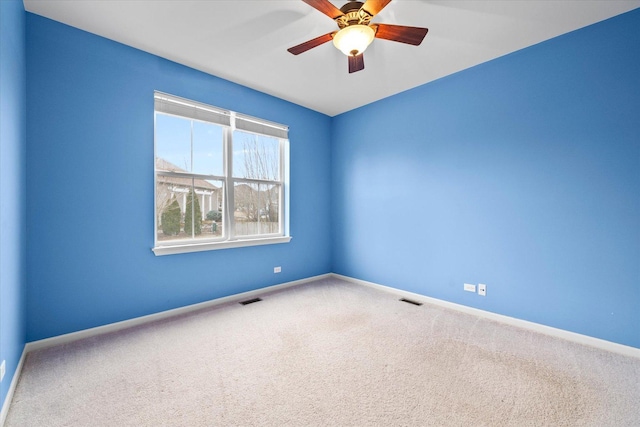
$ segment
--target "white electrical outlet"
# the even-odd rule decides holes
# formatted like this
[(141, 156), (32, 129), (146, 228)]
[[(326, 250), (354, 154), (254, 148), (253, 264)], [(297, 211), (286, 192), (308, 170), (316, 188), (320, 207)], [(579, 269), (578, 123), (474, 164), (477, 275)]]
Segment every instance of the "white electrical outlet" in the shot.
[(478, 284), (478, 294), (481, 296), (486, 296), (486, 284)]
[(473, 284), (469, 284), (465, 283), (464, 286), (464, 290), (470, 292), (476, 292), (476, 286)]
[(7, 361), (3, 360), (0, 365), (0, 381), (2, 381), (4, 377), (6, 369), (6, 362)]
[(275, 267), (274, 268), (274, 273), (280, 273), (281, 271), (281, 267), (279, 266)]

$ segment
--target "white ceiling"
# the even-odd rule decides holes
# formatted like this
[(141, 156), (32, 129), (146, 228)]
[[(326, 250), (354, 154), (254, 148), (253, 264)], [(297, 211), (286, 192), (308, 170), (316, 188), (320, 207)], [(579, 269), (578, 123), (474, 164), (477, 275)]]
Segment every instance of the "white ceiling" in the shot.
[[(349, 75), (346, 57), (329, 42), (297, 56), (287, 53), (288, 48), (337, 29), (331, 19), (299, 0), (196, 0), (23, 0), (26, 10), (258, 90), (329, 115), (333, 116), (565, 33), (640, 7), (640, 0), (545, 0), (541, 1), (491, 0), (394, 0), (374, 18), (372, 22), (427, 27), (429, 32), (421, 45), (417, 47), (376, 38), (364, 55), (366, 69)], [(331, 1), (338, 9), (347, 1)]]

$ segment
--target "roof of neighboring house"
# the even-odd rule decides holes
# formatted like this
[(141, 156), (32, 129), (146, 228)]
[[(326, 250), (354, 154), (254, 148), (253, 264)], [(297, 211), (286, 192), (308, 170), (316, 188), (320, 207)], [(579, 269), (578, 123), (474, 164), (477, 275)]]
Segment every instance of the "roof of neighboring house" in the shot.
[[(170, 184), (179, 186), (190, 187), (192, 181), (190, 178), (174, 177), (158, 175), (157, 178), (157, 182), (160, 183)], [(156, 170), (170, 171), (175, 172), (189, 172), (184, 170), (162, 158), (156, 156)], [(199, 189), (214, 190), (219, 190), (220, 188), (205, 180), (199, 179), (195, 179), (193, 182), (195, 188)]]

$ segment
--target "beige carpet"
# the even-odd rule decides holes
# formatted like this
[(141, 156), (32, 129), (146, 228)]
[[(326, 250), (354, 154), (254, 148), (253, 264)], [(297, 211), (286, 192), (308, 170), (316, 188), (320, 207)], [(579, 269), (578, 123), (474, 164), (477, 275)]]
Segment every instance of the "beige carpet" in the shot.
[(229, 304), (162, 322), (29, 353), (7, 419), (6, 426), (339, 426), (640, 426), (640, 360), (586, 347), (431, 305), (416, 306), (398, 301), (398, 296), (337, 280), (325, 280), (262, 296), (263, 301), (249, 305)]

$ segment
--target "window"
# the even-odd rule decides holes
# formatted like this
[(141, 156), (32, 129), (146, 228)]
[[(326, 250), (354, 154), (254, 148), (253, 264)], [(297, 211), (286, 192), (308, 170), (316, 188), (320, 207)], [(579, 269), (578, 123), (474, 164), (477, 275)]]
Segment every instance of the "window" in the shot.
[(155, 237), (154, 254), (160, 255), (235, 247), (288, 242), (290, 238), (287, 231), (287, 209), (288, 127), (162, 93), (156, 92), (155, 97)]

